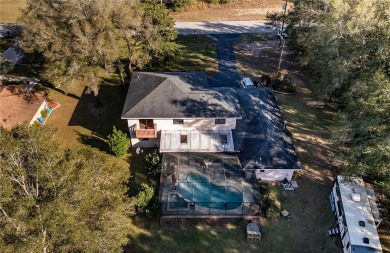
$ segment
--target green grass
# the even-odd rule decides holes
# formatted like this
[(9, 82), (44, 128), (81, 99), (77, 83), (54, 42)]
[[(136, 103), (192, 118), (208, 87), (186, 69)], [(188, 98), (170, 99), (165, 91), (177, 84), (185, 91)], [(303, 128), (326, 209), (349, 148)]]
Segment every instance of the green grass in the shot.
[(173, 71), (183, 70), (196, 71), (205, 71), (209, 73), (213, 73), (217, 71), (218, 67), (216, 56), (216, 45), (213, 39), (205, 35), (179, 35), (177, 39), (177, 43), (179, 44), (180, 52), (176, 59), (178, 59), (177, 68), (170, 70)]
[(22, 15), (20, 9), (25, 7), (26, 5), (26, 0), (0, 0), (0, 23), (16, 23), (18, 18)]
[(96, 108), (97, 98), (92, 95), (86, 95), (82, 87), (74, 87), (73, 92), (65, 95), (61, 90), (51, 89), (49, 93), (49, 99), (60, 103), (60, 107), (54, 111), (47, 124), (57, 128), (61, 134), (57, 138), (66, 146), (70, 146), (80, 144), (88, 145), (102, 150), (106, 150), (107, 146), (105, 142), (107, 135), (111, 133), (114, 124), (120, 130), (127, 132), (126, 122), (120, 119), (122, 109), (126, 93), (121, 85), (118, 77), (114, 75), (104, 80), (100, 86), (99, 96), (102, 106)]
[[(200, 252), (213, 252), (217, 253), (222, 252), (244, 252), (257, 251), (261, 248), (261, 244), (250, 244), (246, 243), (245, 232), (244, 228), (247, 222), (243, 220), (237, 220), (230, 223), (216, 225), (216, 224), (197, 223), (194, 221), (185, 221), (186, 226), (165, 227), (161, 227), (156, 223), (146, 223), (135, 218), (134, 223), (136, 225), (130, 235), (130, 244), (125, 248), (125, 252)], [(140, 227), (147, 227), (147, 230), (140, 230)]]

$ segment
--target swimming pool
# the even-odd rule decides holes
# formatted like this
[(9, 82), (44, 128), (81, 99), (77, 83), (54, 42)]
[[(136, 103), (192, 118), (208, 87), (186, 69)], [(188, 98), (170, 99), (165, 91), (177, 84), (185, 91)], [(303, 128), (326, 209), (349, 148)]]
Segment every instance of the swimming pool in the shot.
[(204, 176), (200, 174), (191, 172), (191, 173), (186, 174), (179, 184), (178, 191), (185, 199), (198, 205), (215, 209), (226, 210), (231, 210), (237, 208), (242, 205), (243, 199), (242, 192), (236, 188), (232, 186), (221, 186), (210, 183), (208, 179)]

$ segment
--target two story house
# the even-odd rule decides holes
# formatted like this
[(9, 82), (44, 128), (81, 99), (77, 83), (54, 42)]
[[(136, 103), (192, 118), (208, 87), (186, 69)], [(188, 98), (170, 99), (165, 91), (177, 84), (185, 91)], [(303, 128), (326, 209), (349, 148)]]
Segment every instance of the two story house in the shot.
[(207, 76), (203, 73), (151, 73), (137, 72), (133, 74), (121, 118), (127, 120), (130, 134), (132, 147), (159, 147), (161, 152), (225, 152), (234, 151), (232, 132), (236, 125), (236, 120), (241, 119), (238, 101), (234, 90), (230, 88), (204, 89), (203, 84), (207, 83)]
[(260, 180), (280, 181), (285, 180), (290, 181), (294, 171), (300, 169), (291, 140), (278, 108), (276, 99), (271, 90), (259, 89), (209, 88), (206, 73), (190, 73), (186, 72), (168, 73), (134, 72), (131, 80), (121, 118), (127, 121), (133, 148), (156, 147), (163, 153), (159, 196), (163, 216), (221, 216), (230, 217), (258, 215), (261, 198), (257, 185)]

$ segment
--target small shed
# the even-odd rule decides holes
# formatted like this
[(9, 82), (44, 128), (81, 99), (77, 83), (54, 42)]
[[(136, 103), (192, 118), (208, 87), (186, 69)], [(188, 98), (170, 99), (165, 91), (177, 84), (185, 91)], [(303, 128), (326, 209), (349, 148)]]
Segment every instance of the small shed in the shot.
[(252, 222), (248, 224), (246, 228), (247, 230), (247, 241), (250, 242), (260, 242), (261, 238), (260, 228), (259, 228), (258, 224)]

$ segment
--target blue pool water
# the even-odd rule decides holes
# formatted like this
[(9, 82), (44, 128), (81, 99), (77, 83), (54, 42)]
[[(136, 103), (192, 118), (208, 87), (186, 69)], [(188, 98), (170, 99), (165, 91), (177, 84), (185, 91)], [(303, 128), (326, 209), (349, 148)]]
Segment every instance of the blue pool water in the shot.
[(242, 204), (243, 200), (242, 193), (237, 188), (230, 186), (220, 186), (210, 183), (208, 179), (204, 176), (200, 174), (196, 173), (188, 173), (185, 177), (183, 181), (179, 183), (178, 192), (184, 197), (191, 202), (193, 202), (200, 206), (223, 210), (229, 210), (237, 208)]

